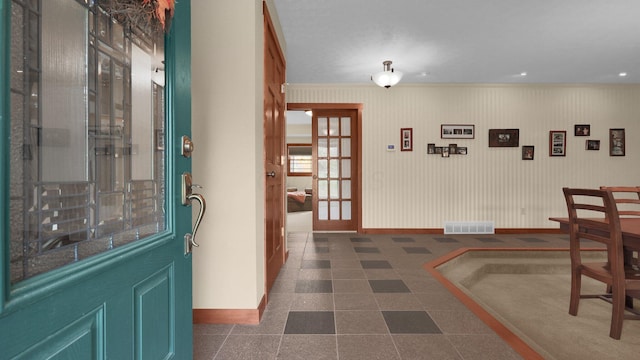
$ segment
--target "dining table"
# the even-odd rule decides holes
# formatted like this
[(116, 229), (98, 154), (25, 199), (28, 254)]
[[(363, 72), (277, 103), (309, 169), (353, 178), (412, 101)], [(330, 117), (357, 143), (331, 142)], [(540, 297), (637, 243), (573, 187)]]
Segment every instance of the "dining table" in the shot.
[[(630, 251), (640, 251), (640, 217), (621, 217), (620, 221), (623, 245), (625, 252)], [(562, 231), (569, 233), (569, 217), (550, 217), (549, 220), (558, 222)], [(604, 221), (604, 218), (600, 220)]]

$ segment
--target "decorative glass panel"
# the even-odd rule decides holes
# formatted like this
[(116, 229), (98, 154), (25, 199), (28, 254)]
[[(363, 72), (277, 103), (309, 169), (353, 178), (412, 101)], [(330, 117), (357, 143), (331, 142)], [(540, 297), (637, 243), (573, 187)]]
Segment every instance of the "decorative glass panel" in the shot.
[(342, 180), (342, 195), (341, 195), (343, 199), (350, 199), (351, 197), (351, 180)]
[(342, 138), (341, 141), (341, 156), (344, 157), (351, 157), (351, 139), (349, 138)]
[(351, 131), (351, 126), (350, 117), (342, 117), (341, 120), (341, 136), (350, 136), (351, 134), (350, 129)]
[(328, 149), (327, 138), (319, 138), (317, 142), (317, 157), (321, 158), (329, 156), (328, 155)]
[(328, 197), (328, 181), (326, 180), (319, 180), (318, 183), (318, 198), (321, 199), (327, 199)]
[(331, 201), (330, 204), (330, 220), (340, 220), (340, 202), (338, 201)]
[(329, 219), (328, 212), (328, 201), (319, 201), (318, 204), (318, 219), (321, 220), (327, 220)]
[(318, 121), (318, 136), (328, 136), (328, 119), (324, 117), (319, 117), (317, 121)]
[(330, 139), (329, 156), (332, 157), (338, 157), (339, 155), (339, 139), (337, 138), (332, 138)]
[(342, 219), (345, 220), (351, 220), (351, 201), (343, 201), (342, 204)]
[(330, 180), (329, 183), (330, 186), (329, 191), (329, 197), (332, 199), (338, 199), (340, 198), (339, 185), (339, 180)]
[(339, 171), (339, 166), (340, 160), (336, 159), (332, 159), (330, 160), (329, 177), (332, 178), (336, 178), (340, 176)]
[(341, 161), (342, 165), (342, 177), (345, 178), (350, 178), (351, 172), (351, 160), (349, 159), (344, 159)]
[[(122, 24), (98, 8), (96, 1), (59, 0), (33, 1), (11, 1), (11, 90), (10, 239), (10, 279), (12, 284), (45, 272), (154, 234), (164, 229), (164, 148), (156, 135), (164, 131), (164, 97), (163, 80), (153, 79), (153, 69), (163, 62), (163, 34), (144, 34), (141, 29)], [(131, 55), (131, 35), (144, 37), (146, 45), (138, 49), (135, 56)]]
[(328, 164), (328, 160), (324, 159), (321, 159), (317, 161), (318, 165), (317, 176), (320, 179), (326, 179), (328, 176), (328, 168), (327, 170)]
[(339, 134), (339, 118), (337, 118), (331, 117), (329, 121), (329, 135), (332, 136), (338, 136)]

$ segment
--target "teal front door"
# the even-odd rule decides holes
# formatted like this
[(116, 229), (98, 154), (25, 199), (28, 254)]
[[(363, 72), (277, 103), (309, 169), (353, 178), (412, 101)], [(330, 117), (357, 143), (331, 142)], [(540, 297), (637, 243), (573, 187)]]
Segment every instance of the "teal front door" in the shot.
[(163, 2), (88, 0), (0, 0), (0, 289), (0, 359), (190, 359), (192, 355), (191, 264), (190, 246), (185, 243), (192, 231), (191, 208), (183, 199), (183, 174), (190, 172), (191, 161), (182, 150), (182, 135), (190, 135), (190, 0), (177, 0), (168, 33), (157, 20), (161, 15), (172, 16), (170, 11), (149, 12), (149, 7)]

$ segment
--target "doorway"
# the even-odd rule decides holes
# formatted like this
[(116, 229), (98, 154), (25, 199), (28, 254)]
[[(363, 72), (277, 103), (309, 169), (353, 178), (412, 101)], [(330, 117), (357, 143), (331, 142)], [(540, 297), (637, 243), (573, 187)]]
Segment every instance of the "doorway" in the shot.
[(312, 112), (311, 134), (312, 154), (312, 224), (312, 231), (361, 231), (362, 227), (361, 218), (361, 128), (362, 104), (331, 104), (291, 103), (286, 106), (289, 111), (300, 110)]
[(312, 174), (313, 167), (312, 146), (312, 115), (310, 111), (295, 111), (286, 111), (286, 137), (287, 172), (286, 189), (287, 193), (286, 204), (287, 232), (312, 232), (313, 209)]

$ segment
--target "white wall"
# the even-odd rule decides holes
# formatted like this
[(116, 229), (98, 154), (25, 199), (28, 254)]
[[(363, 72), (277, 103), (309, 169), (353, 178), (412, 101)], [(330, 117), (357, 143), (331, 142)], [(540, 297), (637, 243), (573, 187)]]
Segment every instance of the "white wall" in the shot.
[(193, 269), (193, 307), (199, 309), (256, 309), (264, 293), (264, 185), (263, 140), (263, 29), (262, 2), (254, 0), (228, 0), (224, 1), (192, 0), (192, 138), (195, 144), (192, 167), (194, 182), (204, 186), (203, 192), (207, 201), (207, 212), (198, 232), (200, 247), (194, 250)]
[[(565, 186), (596, 187), (600, 185), (640, 185), (640, 86), (522, 85), (399, 85), (387, 90), (373, 85), (347, 86), (291, 84), (287, 91), (287, 102), (292, 103), (363, 103), (362, 146), (363, 151), (362, 188), (362, 222), (364, 228), (409, 229), (442, 228), (444, 221), (495, 221), (496, 228), (552, 228), (558, 225), (548, 221), (548, 217), (567, 215), (561, 188)], [(488, 148), (488, 129), (517, 127), (520, 131), (520, 145), (535, 145), (534, 161), (521, 161), (521, 148)], [(440, 124), (475, 124), (476, 138), (471, 140), (440, 139)], [(626, 157), (609, 157), (608, 128), (626, 128)], [(549, 130), (567, 130), (567, 157), (548, 157)], [(468, 147), (468, 156), (457, 155), (446, 158), (426, 154), (427, 142), (441, 146), (453, 143)], [(399, 149), (400, 128), (413, 127), (414, 152), (386, 152), (386, 144), (393, 144)], [(574, 137), (574, 124), (590, 124), (592, 135), (588, 138), (601, 140), (601, 151), (585, 151), (585, 137)]]

